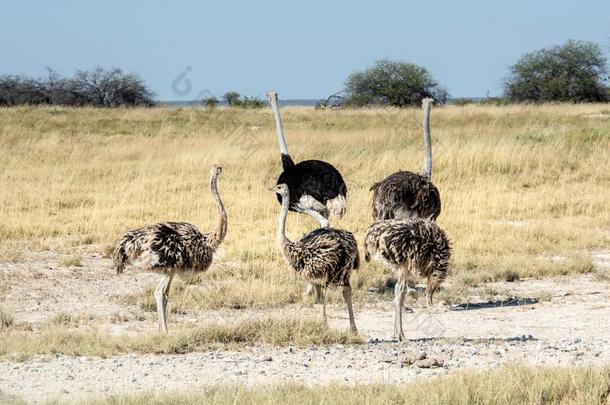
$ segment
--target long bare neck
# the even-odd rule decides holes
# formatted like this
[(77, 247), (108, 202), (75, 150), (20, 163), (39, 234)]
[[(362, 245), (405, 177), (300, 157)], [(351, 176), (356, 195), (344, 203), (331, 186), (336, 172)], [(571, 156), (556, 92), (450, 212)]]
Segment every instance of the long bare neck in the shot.
[(275, 120), (275, 126), (278, 139), (279, 148), (282, 155), (289, 155), (283, 131), (281, 117), (277, 101), (277, 96), (271, 96), (270, 101), (271, 107), (273, 111)]
[(212, 235), (211, 242), (212, 247), (215, 249), (221, 244), (225, 237), (227, 232), (227, 216), (225, 208), (218, 191), (217, 184), (217, 177), (216, 175), (211, 178), (210, 183), (210, 188), (216, 202), (218, 216), (216, 228)]
[(432, 170), (432, 151), (431, 146), (430, 123), (430, 116), (431, 104), (432, 100), (428, 98), (422, 99), (422, 106), (424, 114), (423, 117), (423, 124), (424, 146), (424, 160), (422, 172), (422, 176), (426, 178), (427, 180), (431, 180)]
[(282, 196), (282, 207), (280, 213), (279, 221), (278, 223), (277, 240), (279, 247), (283, 250), (286, 245), (291, 242), (286, 236), (285, 227), (286, 229), (286, 221), (289, 208), (289, 196)]

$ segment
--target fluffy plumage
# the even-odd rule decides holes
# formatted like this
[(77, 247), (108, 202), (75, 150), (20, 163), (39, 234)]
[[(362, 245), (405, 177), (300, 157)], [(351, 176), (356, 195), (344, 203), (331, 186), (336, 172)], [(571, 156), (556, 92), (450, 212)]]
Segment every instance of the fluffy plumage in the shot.
[(215, 165), (210, 171), (210, 189), (216, 201), (218, 216), (216, 228), (214, 232), (203, 234), (194, 225), (184, 222), (169, 222), (159, 223), (128, 231), (120, 240), (113, 254), (113, 260), (115, 269), (118, 274), (122, 273), (126, 265), (130, 263), (142, 270), (165, 274), (155, 291), (159, 321), (159, 327), (161, 331), (167, 331), (166, 322), (166, 309), (169, 290), (172, 279), (176, 273), (195, 272), (202, 272), (208, 269), (212, 262), (214, 253), (226, 236), (227, 228), (227, 214), (217, 188), (217, 179), (223, 169)]
[(434, 222), (417, 218), (400, 220), (395, 219), (376, 222), (368, 228), (365, 238), (365, 260), (370, 261), (372, 257), (392, 268), (398, 273), (398, 280), (395, 290), (396, 309), (395, 318), (395, 335), (400, 340), (404, 339), (402, 328), (402, 308), (407, 281), (413, 276), (419, 276), (427, 279), (426, 297), (428, 306), (432, 306), (432, 297), (435, 291), (442, 282), (446, 278), (451, 251), (450, 243), (444, 231)]
[(341, 287), (350, 286), (351, 271), (359, 268), (359, 256), (357, 248), (357, 243), (352, 233), (344, 230), (329, 228), (320, 228), (310, 233), (305, 235), (299, 240), (295, 242), (288, 241), (282, 245), (282, 255), (299, 277), (312, 283), (321, 285), (325, 287)]
[(392, 219), (421, 218), (436, 220), (441, 211), (441, 199), (437, 188), (431, 181), (432, 163), (431, 141), (429, 127), (429, 116), (432, 99), (423, 99), (422, 104), (424, 111), (424, 167), (421, 175), (408, 171), (399, 171), (374, 184), (371, 188), (373, 195), (372, 212), (374, 221)]
[(373, 219), (376, 221), (392, 219), (421, 218), (435, 220), (441, 212), (441, 203), (439, 191), (433, 184), (422, 176), (418, 174), (407, 171), (399, 171), (374, 184), (371, 188), (373, 192)]
[(219, 242), (212, 243), (215, 237), (211, 234), (202, 234), (194, 225), (184, 222), (165, 222), (151, 225), (126, 232), (120, 241), (114, 255), (114, 262), (117, 273), (122, 273), (126, 263), (130, 262), (135, 264), (142, 270), (158, 272), (165, 274), (179, 270), (204, 271), (210, 266), (214, 252)]
[[(282, 202), (282, 209), (280, 213), (277, 238), (279, 247), (283, 257), (297, 275), (314, 285), (319, 292), (321, 287), (343, 287), (343, 296), (347, 304), (351, 331), (356, 331), (352, 305), (350, 280), (351, 272), (359, 267), (359, 257), (356, 240), (351, 232), (332, 228), (320, 228), (305, 235), (297, 241), (293, 242), (286, 237), (285, 228), (286, 220), (289, 209), (289, 187), (285, 184), (280, 184), (271, 189), (280, 195)], [(320, 292), (324, 320), (326, 320), (326, 314), (324, 297)]]

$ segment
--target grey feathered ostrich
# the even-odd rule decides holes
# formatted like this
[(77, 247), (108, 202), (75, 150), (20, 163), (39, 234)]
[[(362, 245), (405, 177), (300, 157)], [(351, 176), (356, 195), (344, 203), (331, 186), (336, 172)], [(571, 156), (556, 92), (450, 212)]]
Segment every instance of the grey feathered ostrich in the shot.
[(168, 222), (151, 225), (129, 231), (123, 236), (114, 252), (114, 264), (117, 274), (122, 273), (126, 264), (130, 263), (145, 271), (156, 272), (165, 274), (154, 293), (156, 301), (160, 331), (167, 332), (167, 302), (171, 282), (175, 274), (191, 272), (197, 273), (206, 271), (212, 263), (214, 253), (225, 238), (227, 230), (227, 214), (217, 188), (217, 180), (222, 171), (221, 167), (213, 166), (210, 172), (210, 188), (216, 202), (218, 215), (216, 228), (214, 232), (202, 234), (194, 225), (184, 222)]
[[(277, 238), (279, 247), (283, 257), (297, 275), (312, 284), (323, 287), (343, 287), (343, 297), (347, 305), (351, 332), (357, 332), (354, 317), (352, 303), (352, 293), (350, 283), (351, 272), (359, 267), (359, 257), (356, 240), (351, 232), (332, 228), (319, 228), (310, 233), (303, 236), (300, 240), (293, 242), (286, 237), (285, 229), (287, 214), (289, 210), (290, 192), (287, 184), (280, 184), (270, 189), (279, 195), (282, 201), (282, 207), (279, 219)], [(326, 310), (324, 294), (321, 294), (323, 320), (326, 322)]]
[(370, 262), (371, 256), (394, 269), (398, 276), (398, 280), (395, 287), (395, 313), (394, 336), (400, 341), (405, 339), (402, 327), (402, 311), (408, 279), (412, 276), (427, 277), (426, 299), (429, 308), (432, 304), (432, 297), (436, 289), (446, 277), (451, 250), (450, 243), (443, 230), (434, 222), (417, 218), (400, 220), (396, 219), (381, 221), (373, 224), (368, 228), (365, 238), (365, 260)]
[(399, 219), (420, 217), (435, 220), (441, 212), (441, 200), (438, 190), (431, 180), (432, 168), (432, 156), (430, 130), (430, 111), (433, 100), (425, 97), (422, 101), (422, 107), (424, 114), (423, 122), (424, 138), (424, 159), (423, 170), (421, 175), (408, 171), (400, 171), (392, 174), (372, 186), (373, 196), (373, 219), (377, 221), (395, 218)]

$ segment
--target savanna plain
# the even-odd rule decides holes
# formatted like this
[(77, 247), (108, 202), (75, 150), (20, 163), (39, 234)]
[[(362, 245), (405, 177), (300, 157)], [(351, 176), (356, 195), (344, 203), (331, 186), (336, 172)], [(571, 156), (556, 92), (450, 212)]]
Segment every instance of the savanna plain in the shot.
[[(358, 336), (348, 333), (347, 313), (340, 291), (328, 290), (329, 325), (322, 324), (319, 305), (303, 293), (305, 285), (286, 266), (275, 243), (279, 203), (270, 189), (281, 170), (271, 110), (182, 108), (114, 109), (20, 107), (0, 110), (0, 402), (33, 403), (274, 403), (610, 403), (610, 108), (609, 104), (533, 106), (445, 106), (432, 109), (433, 181), (441, 193), (442, 211), (437, 221), (451, 239), (453, 250), (449, 276), (431, 309), (417, 296), (407, 299), (412, 311), (404, 316), (406, 343), (392, 340), (394, 275), (378, 263), (364, 263), (352, 277)], [(398, 170), (421, 171), (423, 150), (421, 109), (317, 110), (291, 107), (281, 109), (288, 145), (294, 160), (321, 159), (340, 169), (349, 189), (347, 215), (331, 224), (354, 233), (360, 245), (371, 220), (371, 184)], [(158, 333), (153, 291), (160, 276), (127, 269), (121, 276), (113, 272), (110, 255), (125, 230), (160, 221), (189, 221), (205, 232), (215, 227), (216, 211), (208, 184), (208, 172), (213, 163), (224, 167), (218, 186), (228, 213), (228, 234), (210, 269), (199, 276), (176, 279), (170, 293), (168, 335)], [(292, 240), (318, 226), (307, 216), (290, 213), (286, 227)]]

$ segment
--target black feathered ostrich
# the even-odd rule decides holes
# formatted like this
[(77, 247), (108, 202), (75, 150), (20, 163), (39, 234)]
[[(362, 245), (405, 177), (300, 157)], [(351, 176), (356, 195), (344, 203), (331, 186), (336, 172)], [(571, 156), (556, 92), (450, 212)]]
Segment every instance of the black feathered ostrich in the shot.
[(129, 231), (123, 236), (114, 252), (113, 261), (117, 274), (122, 273), (126, 264), (130, 263), (144, 271), (160, 273), (164, 275), (154, 294), (156, 300), (160, 332), (167, 332), (167, 304), (170, 285), (175, 274), (203, 272), (210, 267), (215, 252), (225, 238), (227, 230), (227, 214), (217, 188), (217, 180), (222, 171), (221, 167), (214, 165), (210, 171), (210, 189), (216, 202), (218, 216), (215, 231), (208, 233), (201, 233), (194, 225), (184, 222), (168, 222), (155, 224)]
[[(329, 226), (329, 213), (336, 217), (341, 218), (345, 214), (347, 187), (339, 171), (329, 163), (318, 160), (307, 160), (295, 164), (288, 151), (282, 127), (281, 118), (278, 105), (278, 97), (276, 91), (267, 92), (267, 96), (274, 114), (283, 170), (278, 179), (276, 184), (285, 184), (289, 187), (290, 197), (289, 210), (306, 214), (311, 216), (320, 223), (320, 227), (324, 228)], [(281, 198), (278, 194), (278, 200), (281, 204)]]
[(422, 101), (422, 108), (424, 112), (423, 124), (425, 153), (422, 175), (408, 171), (400, 171), (392, 174), (372, 186), (373, 196), (373, 217), (375, 221), (391, 219), (421, 218), (435, 220), (441, 212), (441, 200), (438, 190), (431, 180), (432, 168), (432, 158), (430, 128), (430, 112), (433, 99), (425, 97)]

